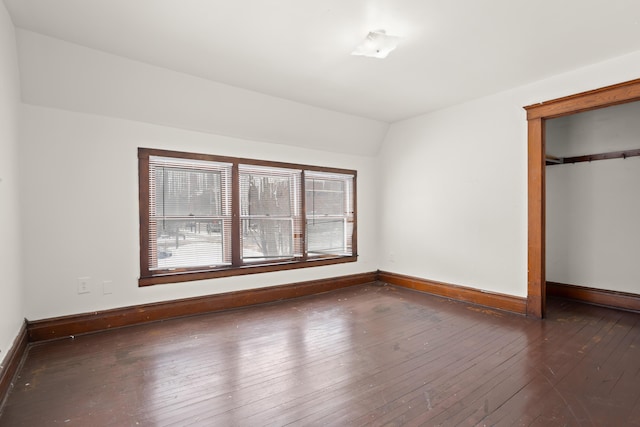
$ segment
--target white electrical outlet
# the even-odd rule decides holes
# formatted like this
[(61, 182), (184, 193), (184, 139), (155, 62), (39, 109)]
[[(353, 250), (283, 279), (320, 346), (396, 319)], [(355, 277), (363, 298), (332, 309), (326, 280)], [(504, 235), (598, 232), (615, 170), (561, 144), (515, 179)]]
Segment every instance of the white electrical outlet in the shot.
[(103, 295), (108, 295), (113, 293), (113, 282), (110, 280), (106, 280), (104, 281), (103, 282)]
[(80, 294), (90, 293), (91, 292), (90, 285), (90, 277), (81, 277), (79, 278), (78, 279), (78, 284), (77, 293)]

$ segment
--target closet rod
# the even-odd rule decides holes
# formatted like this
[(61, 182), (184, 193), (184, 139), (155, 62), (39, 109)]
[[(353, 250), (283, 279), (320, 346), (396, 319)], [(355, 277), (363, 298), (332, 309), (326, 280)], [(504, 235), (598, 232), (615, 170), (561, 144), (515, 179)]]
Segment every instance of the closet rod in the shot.
[(626, 159), (627, 157), (631, 157), (640, 156), (640, 149), (635, 149), (631, 150), (627, 150), (587, 155), (571, 157), (547, 159), (546, 164), (547, 165), (566, 164), (571, 163), (588, 162), (600, 160), (604, 160), (620, 158)]

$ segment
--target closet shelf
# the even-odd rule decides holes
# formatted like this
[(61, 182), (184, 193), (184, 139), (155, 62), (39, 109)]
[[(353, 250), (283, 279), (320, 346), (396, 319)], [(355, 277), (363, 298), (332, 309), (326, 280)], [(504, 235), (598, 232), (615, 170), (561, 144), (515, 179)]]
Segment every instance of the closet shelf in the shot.
[(640, 149), (633, 149), (631, 150), (617, 151), (587, 155), (561, 158), (556, 156), (546, 155), (546, 165), (569, 164), (583, 162), (588, 162), (600, 160), (605, 160), (621, 158), (625, 159), (628, 157), (640, 156)]

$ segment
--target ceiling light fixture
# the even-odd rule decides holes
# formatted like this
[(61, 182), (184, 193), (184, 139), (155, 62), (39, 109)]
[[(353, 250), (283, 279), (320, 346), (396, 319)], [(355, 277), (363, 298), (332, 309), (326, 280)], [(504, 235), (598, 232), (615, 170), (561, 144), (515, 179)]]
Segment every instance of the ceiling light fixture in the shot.
[(361, 44), (357, 46), (355, 50), (350, 54), (358, 56), (364, 56), (378, 58), (386, 58), (388, 54), (396, 48), (398, 43), (399, 37), (391, 36), (387, 35), (385, 30), (376, 30), (368, 33), (368, 34)]

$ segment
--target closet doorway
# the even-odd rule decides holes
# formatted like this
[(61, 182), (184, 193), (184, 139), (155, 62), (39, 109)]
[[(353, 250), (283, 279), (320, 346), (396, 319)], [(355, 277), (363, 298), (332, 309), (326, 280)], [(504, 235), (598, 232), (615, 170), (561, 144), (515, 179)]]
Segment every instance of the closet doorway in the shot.
[(528, 316), (540, 318), (544, 317), (546, 304), (545, 241), (545, 217), (546, 213), (545, 204), (546, 200), (545, 185), (546, 152), (545, 143), (545, 124), (546, 120), (611, 106), (640, 100), (640, 79), (631, 81), (524, 107), (527, 112), (528, 130), (528, 261), (527, 312)]
[(640, 310), (640, 271), (637, 267), (640, 250), (640, 194), (637, 187), (640, 181), (640, 101), (593, 110), (545, 121), (546, 164), (545, 176), (546, 186), (546, 242), (546, 297), (557, 296), (602, 305), (633, 310)]

